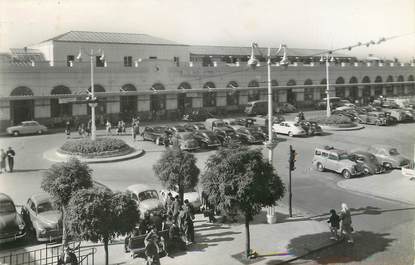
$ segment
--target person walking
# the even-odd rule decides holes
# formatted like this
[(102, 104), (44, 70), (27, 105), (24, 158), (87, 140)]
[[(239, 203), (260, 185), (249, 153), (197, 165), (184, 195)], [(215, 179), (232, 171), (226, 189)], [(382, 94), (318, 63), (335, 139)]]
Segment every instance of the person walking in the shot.
[(4, 172), (2, 171), (6, 172), (6, 160), (7, 156), (6, 152), (2, 149), (0, 151), (0, 173)]
[(8, 163), (9, 167), (9, 171), (12, 172), (13, 172), (14, 164), (15, 151), (11, 148), (13, 147), (9, 147), (6, 153), (7, 155)]
[(340, 219), (339, 215), (337, 215), (336, 211), (333, 209), (331, 209), (330, 212), (331, 215), (328, 221), (326, 222), (330, 223), (330, 230), (333, 236), (329, 239), (338, 240), (339, 238), (338, 232), (340, 223)]
[(91, 135), (92, 121), (93, 120), (89, 120), (87, 124), (86, 131), (85, 129), (87, 136), (90, 136)]
[(112, 126), (109, 120), (107, 120), (105, 125), (106, 127), (106, 132), (107, 136), (111, 134), (111, 128)]
[(347, 238), (347, 242), (352, 244), (354, 241), (351, 235), (352, 231), (353, 232), (351, 215), (350, 211), (346, 203), (342, 203), (341, 205), (341, 209), (342, 208), (339, 216), (340, 218), (341, 223), (340, 228), (341, 228), (340, 233), (342, 236), (344, 233), (346, 240)]
[(58, 265), (78, 265), (78, 261), (76, 256), (71, 250), (69, 247), (66, 247), (65, 251), (58, 259)]
[(81, 137), (84, 137), (85, 131), (85, 124), (83, 123), (81, 123), (78, 128), (78, 132)]
[(65, 132), (67, 139), (70, 138), (71, 130), (71, 125), (69, 119), (67, 122), (66, 120), (65, 131)]

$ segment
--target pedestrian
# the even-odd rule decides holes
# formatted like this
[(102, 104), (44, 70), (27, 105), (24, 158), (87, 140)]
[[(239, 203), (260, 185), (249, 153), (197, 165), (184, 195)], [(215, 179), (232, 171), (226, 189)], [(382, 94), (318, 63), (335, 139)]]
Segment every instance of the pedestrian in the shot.
[(174, 200), (173, 196), (172, 196), (171, 192), (168, 192), (167, 195), (165, 202), (165, 205), (164, 205), (166, 212), (168, 215), (172, 214), (172, 208)]
[(164, 140), (163, 138), (165, 148), (168, 148), (170, 143), (170, 134), (166, 131), (164, 136)]
[(11, 148), (13, 147), (8, 147), (7, 153), (6, 151), (8, 161), (9, 169), (10, 172), (13, 172), (14, 164), (15, 151)]
[(106, 127), (106, 134), (109, 135), (111, 134), (111, 128), (112, 126), (109, 120), (107, 120), (105, 125)]
[(338, 240), (339, 236), (338, 237), (338, 232), (340, 224), (340, 219), (339, 215), (337, 215), (336, 211), (333, 209), (331, 209), (330, 212), (331, 215), (328, 221), (326, 222), (330, 223), (330, 230), (333, 236), (329, 239)]
[(85, 129), (85, 124), (83, 123), (81, 123), (78, 128), (78, 132), (81, 137), (84, 137)]
[(7, 156), (6, 152), (2, 149), (0, 151), (0, 173), (4, 172), (2, 171), (6, 172), (6, 160)]
[(66, 122), (65, 132), (67, 139), (70, 138), (71, 130), (71, 125), (69, 120), (67, 121)]
[(193, 241), (194, 243), (194, 227), (193, 220), (189, 211), (184, 208), (181, 209), (179, 216), (179, 226), (182, 230), (185, 236), (187, 245), (192, 243)]
[(178, 217), (180, 210), (181, 205), (179, 196), (177, 195), (176, 195), (173, 202), (172, 210), (173, 214), (173, 218), (174, 222), (178, 222)]
[(354, 241), (351, 235), (352, 231), (353, 232), (351, 215), (350, 211), (346, 203), (342, 203), (341, 205), (341, 209), (342, 208), (339, 216), (340, 218), (341, 223), (340, 228), (341, 226), (340, 234), (345, 236), (345, 239), (346, 237), (348, 243), (354, 243)]
[(76, 256), (71, 250), (69, 247), (66, 247), (65, 251), (58, 259), (58, 265), (78, 265), (78, 261)]
[(117, 135), (120, 135), (121, 134), (123, 130), (122, 125), (122, 121), (120, 120), (117, 125)]
[(208, 221), (209, 223), (213, 223), (217, 221), (214, 215), (215, 211), (208, 199), (208, 196), (206, 192), (204, 191), (202, 191), (202, 196), (201, 194), (202, 200), (203, 209), (202, 211), (205, 217), (208, 217)]
[(91, 132), (92, 124), (92, 120), (89, 120), (87, 124), (86, 130), (85, 130), (87, 134), (87, 136), (90, 136)]

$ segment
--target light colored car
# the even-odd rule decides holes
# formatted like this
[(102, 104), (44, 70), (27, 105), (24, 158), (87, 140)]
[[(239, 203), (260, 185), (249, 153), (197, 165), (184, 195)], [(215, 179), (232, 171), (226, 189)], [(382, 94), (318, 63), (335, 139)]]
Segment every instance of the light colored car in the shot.
[(144, 217), (146, 213), (158, 212), (163, 211), (163, 204), (161, 199), (158, 193), (159, 188), (153, 187), (143, 184), (135, 184), (128, 187), (126, 191), (137, 204), (138, 210), (139, 208), (141, 218), (145, 218)]
[[(196, 188), (195, 190), (185, 191), (185, 193), (183, 195), (185, 201), (186, 199), (191, 203), (195, 210), (196, 211), (198, 211), (200, 208), (202, 204), (200, 194)], [(167, 198), (167, 194), (170, 192), (174, 198), (177, 195), (179, 195), (178, 192), (171, 190), (161, 190), (160, 193), (162, 199), (164, 203)]]
[(9, 135), (17, 136), (25, 134), (42, 134), (46, 132), (47, 132), (47, 127), (38, 123), (37, 121), (22, 121), (21, 123), (15, 126), (8, 127), (6, 130)]
[(26, 226), (24, 221), (21, 215), (17, 213), (15, 205), (11, 198), (7, 195), (3, 193), (0, 193), (0, 244), (9, 242), (17, 240), (23, 238), (26, 234), (26, 229), (25, 231)]
[(59, 240), (62, 236), (62, 217), (61, 213), (54, 204), (51, 199), (49, 195), (45, 193), (40, 193), (42, 194), (37, 194), (30, 197), (27, 202), (23, 209), (23, 216), (27, 224), (32, 227), (36, 237), (36, 240), (40, 242), (51, 241)]
[(363, 168), (357, 163), (349, 159), (349, 155), (346, 151), (338, 149), (331, 147), (326, 147), (324, 148), (316, 148), (314, 152), (314, 156), (312, 162), (313, 165), (321, 172), (327, 170), (331, 170), (336, 172), (342, 174), (343, 177), (347, 179), (353, 176), (359, 175), (363, 173)]
[(379, 162), (386, 168), (400, 168), (405, 166), (409, 164), (410, 160), (399, 153), (397, 149), (391, 146), (387, 145), (373, 145), (366, 150), (374, 155), (375, 155)]
[(285, 134), (291, 137), (294, 136), (302, 136), (307, 135), (306, 131), (297, 123), (293, 121), (284, 121), (280, 123), (273, 124), (273, 131), (279, 134)]

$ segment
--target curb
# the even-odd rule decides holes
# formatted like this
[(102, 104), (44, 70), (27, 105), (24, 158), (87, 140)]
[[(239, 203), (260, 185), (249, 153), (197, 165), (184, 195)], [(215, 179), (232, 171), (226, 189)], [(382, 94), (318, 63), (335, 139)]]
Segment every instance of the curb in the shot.
[(355, 126), (357, 127), (345, 128), (334, 127), (328, 126), (324, 126), (324, 125), (320, 127), (324, 130), (331, 131), (348, 131), (359, 130), (365, 128), (365, 126), (361, 125)]
[(57, 148), (55, 148), (47, 151), (43, 153), (43, 158), (53, 162), (62, 162), (66, 161), (70, 157), (75, 157), (79, 159), (81, 161), (85, 163), (91, 164), (102, 163), (107, 163), (123, 161), (132, 159), (140, 157), (144, 155), (145, 154), (145, 150), (143, 149), (139, 149), (127, 155), (119, 156), (104, 158), (98, 159), (100, 158), (95, 158), (91, 159), (83, 158), (80, 156), (75, 156), (60, 154), (57, 152)]

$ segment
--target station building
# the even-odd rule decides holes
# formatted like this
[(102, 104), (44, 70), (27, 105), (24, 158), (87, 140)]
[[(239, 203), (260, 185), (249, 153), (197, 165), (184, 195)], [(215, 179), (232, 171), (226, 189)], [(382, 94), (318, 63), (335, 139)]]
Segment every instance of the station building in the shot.
[[(60, 126), (67, 120), (84, 121), (89, 119), (90, 111), (85, 99), (91, 89), (91, 69), (93, 73), (94, 92), (98, 98), (97, 115), (97, 124), (102, 124), (108, 119), (114, 121), (121, 119), (128, 120), (138, 114), (142, 120), (160, 119), (175, 120), (190, 111), (203, 108), (214, 113), (241, 112), (248, 101), (267, 99), (267, 70), (265, 56), (266, 50), (262, 48), (256, 56), (261, 63), (254, 69), (246, 66), (251, 52), (251, 47), (200, 46), (183, 44), (143, 34), (135, 34), (71, 31), (35, 45), (18, 49), (10, 49), (10, 53), (0, 54), (0, 125), (2, 130), (9, 126), (24, 120), (36, 120), (48, 126)], [(367, 62), (342, 54), (331, 54), (336, 60), (330, 64), (329, 73), (330, 95), (362, 101), (381, 96), (415, 96), (415, 65), (392, 62)], [(276, 104), (287, 102), (303, 108), (312, 106), (326, 96), (326, 66), (318, 61), (325, 50), (309, 49), (297, 49), (288, 47), (287, 54), (290, 63), (288, 67), (278, 65), (281, 55), (275, 57), (272, 62), (271, 69), (273, 100)], [(271, 49), (274, 55), (276, 49)]]

